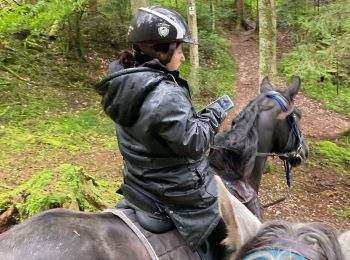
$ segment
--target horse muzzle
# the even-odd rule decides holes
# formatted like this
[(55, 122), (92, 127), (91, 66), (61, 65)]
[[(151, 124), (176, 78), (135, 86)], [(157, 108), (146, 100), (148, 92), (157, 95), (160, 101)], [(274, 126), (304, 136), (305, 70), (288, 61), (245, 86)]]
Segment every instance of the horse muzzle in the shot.
[(309, 147), (304, 143), (302, 144), (300, 144), (300, 145), (296, 152), (288, 158), (288, 160), (292, 167), (294, 167), (298, 166), (302, 164), (307, 160), (309, 153)]

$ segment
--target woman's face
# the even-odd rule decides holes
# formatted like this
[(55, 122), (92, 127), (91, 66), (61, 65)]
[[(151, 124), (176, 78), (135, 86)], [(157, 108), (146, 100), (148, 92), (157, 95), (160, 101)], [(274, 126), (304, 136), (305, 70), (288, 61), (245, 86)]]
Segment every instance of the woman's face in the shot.
[(181, 64), (185, 61), (185, 57), (182, 48), (182, 44), (179, 44), (179, 45), (175, 50), (173, 55), (169, 63), (166, 64), (166, 66), (169, 71), (173, 71), (178, 70)]

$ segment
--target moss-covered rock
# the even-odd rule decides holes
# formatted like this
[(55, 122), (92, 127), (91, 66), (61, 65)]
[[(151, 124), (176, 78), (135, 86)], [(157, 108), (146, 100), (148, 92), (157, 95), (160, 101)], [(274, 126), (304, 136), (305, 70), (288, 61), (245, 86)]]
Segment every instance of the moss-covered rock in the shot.
[(97, 180), (85, 172), (82, 168), (74, 166), (70, 164), (64, 164), (52, 169), (47, 169), (40, 172), (33, 176), (30, 180), (13, 190), (0, 195), (0, 213), (5, 212), (11, 207), (15, 207), (18, 212), (17, 218), (20, 221), (47, 209), (60, 207), (76, 209), (76, 210), (96, 212), (116, 204), (120, 197), (115, 191), (121, 184)]

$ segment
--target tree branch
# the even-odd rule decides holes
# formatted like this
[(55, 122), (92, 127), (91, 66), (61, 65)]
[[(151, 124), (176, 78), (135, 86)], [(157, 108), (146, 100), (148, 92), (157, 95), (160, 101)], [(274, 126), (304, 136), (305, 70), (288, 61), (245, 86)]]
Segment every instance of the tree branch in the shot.
[(3, 70), (8, 72), (15, 77), (20, 80), (26, 82), (26, 83), (31, 85), (35, 85), (35, 84), (28, 80), (23, 78), (20, 76), (15, 72), (9, 68), (4, 65), (0, 64), (0, 68), (4, 69)]

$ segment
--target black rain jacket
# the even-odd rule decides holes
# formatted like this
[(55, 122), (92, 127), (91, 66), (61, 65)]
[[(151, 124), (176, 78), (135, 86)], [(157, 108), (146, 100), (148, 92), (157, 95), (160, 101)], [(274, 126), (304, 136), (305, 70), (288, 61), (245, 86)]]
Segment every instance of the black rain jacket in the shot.
[(197, 248), (208, 236), (216, 226), (220, 219), (218, 208), (216, 184), (211, 170), (208, 165), (206, 153), (226, 114), (221, 107), (215, 104), (196, 113), (191, 100), (187, 82), (179, 77), (177, 72), (170, 72), (156, 59), (135, 68), (124, 69), (113, 73), (99, 83), (106, 91), (102, 101), (105, 111), (116, 123), (116, 133), (120, 150), (124, 159), (124, 171), (125, 183), (139, 186), (158, 198), (164, 205), (166, 211), (183, 237), (192, 248)]

